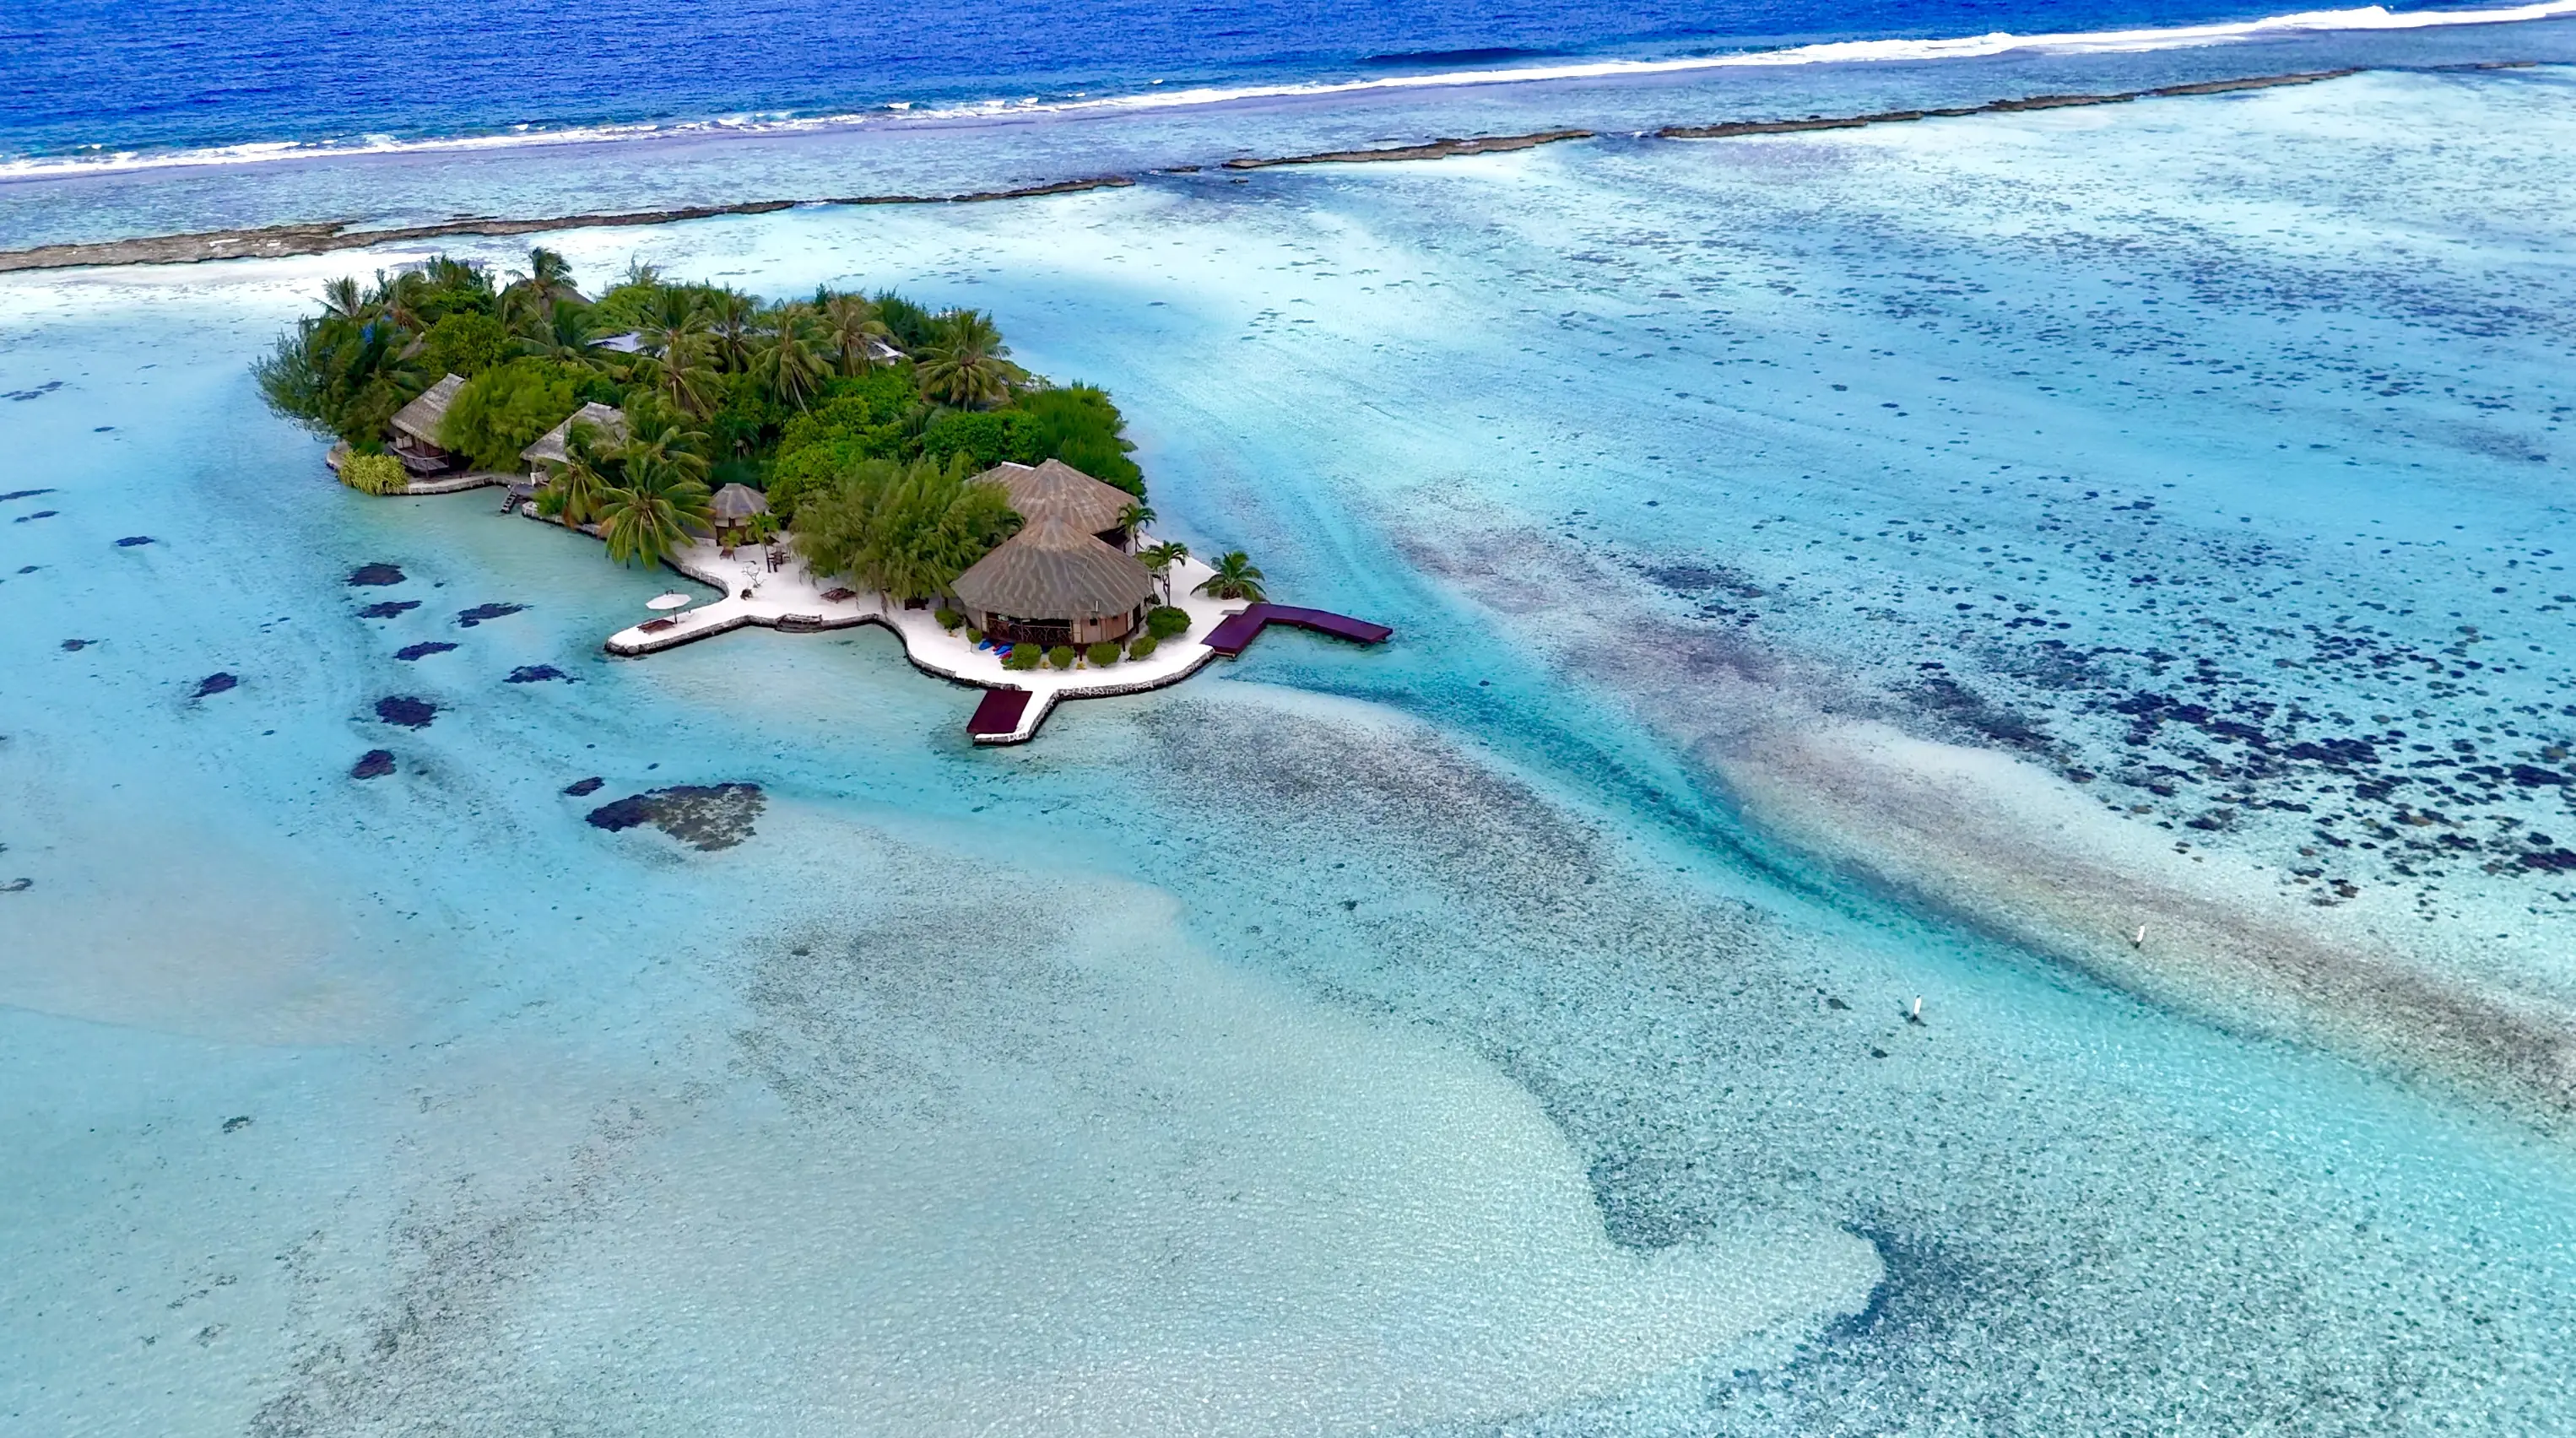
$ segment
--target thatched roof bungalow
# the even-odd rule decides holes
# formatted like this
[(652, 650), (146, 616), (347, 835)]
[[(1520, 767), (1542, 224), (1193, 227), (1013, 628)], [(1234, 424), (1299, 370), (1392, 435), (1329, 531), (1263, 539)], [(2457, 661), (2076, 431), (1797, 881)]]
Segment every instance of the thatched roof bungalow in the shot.
[(1123, 638), (1142, 622), (1155, 594), (1151, 577), (1137, 559), (1056, 515), (1040, 515), (960, 575), (952, 589), (974, 625), (1002, 641), (1082, 645)]
[(456, 463), (456, 457), (439, 442), (439, 430), (448, 409), (465, 384), (463, 377), (449, 373), (394, 414), (389, 422), (390, 451), (413, 473), (436, 473), (450, 468)]
[(589, 402), (521, 451), (521, 458), (529, 464), (531, 477), (541, 482), (570, 462), (569, 445), (571, 433), (576, 426), (587, 425), (598, 430), (601, 439), (612, 445), (622, 443), (627, 435), (625, 415), (619, 409), (599, 402)]
[(1056, 459), (1051, 458), (1034, 467), (1006, 461), (976, 476), (978, 480), (996, 483), (1007, 492), (1012, 509), (1031, 525), (1050, 517), (1122, 549), (1128, 538), (1124, 517), (1127, 509), (1137, 502), (1134, 496)]

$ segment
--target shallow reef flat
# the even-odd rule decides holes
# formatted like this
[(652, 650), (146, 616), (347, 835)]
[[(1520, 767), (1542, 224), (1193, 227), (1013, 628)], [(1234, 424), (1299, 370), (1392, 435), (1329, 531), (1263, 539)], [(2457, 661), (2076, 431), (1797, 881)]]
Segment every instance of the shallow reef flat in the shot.
[(243, 364), (331, 273), (416, 259), (424, 249), (0, 278), (0, 416), (22, 472), (0, 513), (0, 983), (0, 1151), (34, 1156), (2, 1212), (0, 1412), (43, 1432), (123, 1421), (171, 1434), (602, 1432), (2538, 1433), (2575, 1421), (2563, 1030), (2570, 1005), (2565, 535), (2567, 72), (2358, 75), (2292, 88), (1701, 142), (1604, 137), (1427, 163), (1273, 168), (976, 207), (791, 211), (559, 237), (584, 278), (642, 259), (775, 295), (852, 282), (996, 311), (1031, 368), (1118, 394), (1167, 530), (1202, 552), (1242, 545), (1295, 597), (1397, 626), (1376, 650), (1285, 633), (1182, 690), (1071, 706), (1033, 746), (979, 751), (958, 732), (967, 697), (917, 676), (885, 633), (738, 637), (628, 662), (597, 647), (667, 583), (472, 495), (378, 501), (332, 484), (315, 443), (258, 411)]

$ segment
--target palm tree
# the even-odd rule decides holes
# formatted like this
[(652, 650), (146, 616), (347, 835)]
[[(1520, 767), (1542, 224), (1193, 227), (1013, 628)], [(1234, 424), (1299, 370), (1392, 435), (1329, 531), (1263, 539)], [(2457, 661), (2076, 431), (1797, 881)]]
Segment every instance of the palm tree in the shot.
[(600, 528), (611, 560), (621, 564), (656, 564), (691, 543), (696, 534), (711, 527), (707, 489), (700, 482), (664, 476), (631, 479), (626, 487), (606, 491)]
[(579, 301), (580, 295), (572, 281), (571, 263), (559, 253), (542, 247), (533, 247), (529, 253), (529, 269), (514, 277), (513, 287), (528, 286), (549, 303), (560, 300)]
[(703, 310), (686, 291), (665, 287), (658, 292), (638, 327), (638, 338), (644, 353), (657, 359), (663, 358), (674, 348), (689, 344), (707, 335), (707, 321)]
[(725, 372), (740, 372), (748, 367), (756, 340), (759, 317), (759, 304), (749, 295), (727, 288), (717, 292), (706, 302), (707, 326), (713, 341), (713, 359)]
[(705, 334), (683, 334), (672, 337), (654, 363), (653, 387), (657, 395), (676, 412), (699, 417), (712, 412), (722, 378), (705, 357), (711, 341)]
[(1187, 544), (1175, 541), (1158, 543), (1147, 547), (1139, 552), (1139, 557), (1149, 572), (1159, 580), (1163, 587), (1166, 605), (1171, 601), (1172, 571), (1190, 556)]
[(687, 480), (704, 481), (709, 467), (703, 452), (708, 437), (703, 433), (683, 427), (677, 419), (644, 405), (628, 409), (629, 438), (619, 451), (619, 459), (631, 476), (639, 466), (652, 473), (668, 473)]
[(598, 366), (602, 354), (595, 348), (589, 313), (582, 305), (557, 299), (540, 311), (532, 308), (524, 312), (520, 327), (520, 348), (531, 356), (590, 367)]
[(1121, 511), (1119, 526), (1126, 533), (1128, 546), (1132, 549), (1142, 534), (1142, 530), (1158, 517), (1155, 511), (1139, 499), (1128, 504)]
[(379, 269), (374, 290), (367, 297), (365, 307), (415, 335), (428, 326), (417, 307), (424, 298), (429, 286), (424, 276), (415, 270), (388, 275)]
[(800, 410), (806, 409), (827, 375), (826, 358), (812, 311), (803, 305), (782, 306), (771, 318), (770, 332), (755, 361), (754, 374), (775, 398)]
[(827, 338), (836, 353), (840, 374), (848, 376), (864, 373), (879, 364), (878, 344), (892, 349), (892, 332), (878, 316), (875, 307), (858, 295), (828, 295), (819, 301)]
[(343, 276), (327, 283), (323, 289), (325, 309), (336, 317), (353, 320), (361, 318), (368, 307), (366, 297), (354, 277)]
[(549, 310), (564, 302), (580, 302), (582, 292), (572, 288), (572, 262), (543, 246), (528, 251), (527, 271), (510, 271), (510, 281), (500, 293), (500, 315), (512, 327), (540, 326)]
[(582, 444), (574, 443), (567, 446), (573, 457), (553, 480), (550, 486), (556, 501), (552, 511), (565, 526), (577, 528), (599, 520), (607, 493), (615, 487), (603, 470), (599, 457), (585, 452)]
[[(672, 424), (648, 436), (640, 433), (619, 451), (625, 483), (603, 493), (600, 523), (610, 558), (619, 563), (655, 564), (692, 542), (696, 535), (712, 529), (708, 490), (701, 480), (705, 461), (679, 444), (694, 436)], [(652, 422), (648, 415), (638, 429)]]
[(1221, 599), (1240, 599), (1258, 602), (1264, 599), (1263, 572), (1253, 565), (1244, 550), (1226, 552), (1215, 562), (1211, 576), (1196, 587), (1196, 591)]
[(942, 316), (933, 342), (923, 348), (915, 370), (924, 395), (964, 408), (986, 408), (1004, 401), (1023, 372), (1008, 361), (1009, 348), (990, 319), (976, 310), (957, 310)]
[(493, 293), (488, 273), (479, 262), (459, 259), (440, 253), (427, 261), (422, 272), (426, 283), (433, 289), (477, 291), (488, 297)]

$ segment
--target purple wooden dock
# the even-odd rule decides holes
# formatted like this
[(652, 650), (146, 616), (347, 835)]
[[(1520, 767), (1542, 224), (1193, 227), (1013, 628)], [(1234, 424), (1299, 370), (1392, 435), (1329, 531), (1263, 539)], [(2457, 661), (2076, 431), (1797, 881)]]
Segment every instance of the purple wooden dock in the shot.
[(1268, 625), (1277, 624), (1296, 627), (1365, 644), (1378, 644), (1392, 635), (1391, 627), (1319, 610), (1257, 602), (1240, 613), (1224, 619), (1208, 635), (1204, 642), (1208, 648), (1229, 658), (1237, 657)]
[(992, 689), (985, 692), (967, 726), (970, 736), (979, 740), (1009, 736), (1017, 732), (1031, 696), (1029, 691), (1017, 689)]

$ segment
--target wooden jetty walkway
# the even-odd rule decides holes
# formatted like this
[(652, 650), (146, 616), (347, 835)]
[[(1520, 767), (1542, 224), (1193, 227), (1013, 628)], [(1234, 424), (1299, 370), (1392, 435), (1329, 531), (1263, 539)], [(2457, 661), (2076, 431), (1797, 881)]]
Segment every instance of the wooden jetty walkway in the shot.
[(1365, 644), (1377, 644), (1392, 636), (1392, 627), (1315, 609), (1265, 603), (1257, 603), (1219, 623), (1203, 642), (1210, 649), (1229, 658), (1238, 657), (1267, 626), (1274, 624), (1296, 627)]

